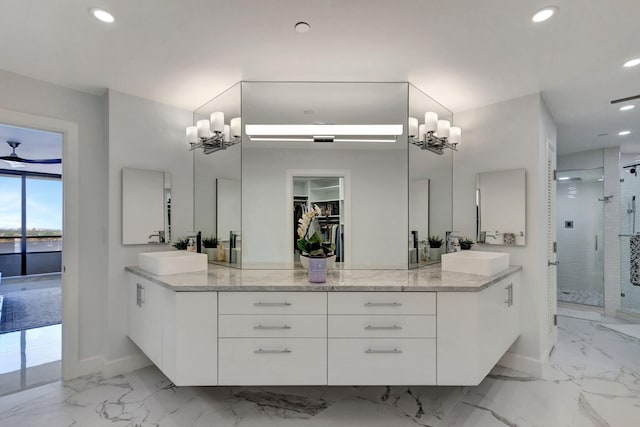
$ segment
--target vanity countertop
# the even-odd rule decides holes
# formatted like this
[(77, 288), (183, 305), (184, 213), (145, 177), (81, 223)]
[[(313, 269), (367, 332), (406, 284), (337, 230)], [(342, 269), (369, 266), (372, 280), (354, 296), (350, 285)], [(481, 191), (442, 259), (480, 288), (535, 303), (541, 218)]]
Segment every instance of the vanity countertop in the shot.
[(489, 276), (443, 271), (437, 264), (412, 270), (333, 270), (328, 272), (326, 283), (317, 284), (309, 283), (307, 273), (303, 270), (243, 270), (213, 265), (209, 265), (207, 271), (158, 276), (134, 266), (124, 268), (128, 271), (174, 291), (185, 292), (210, 291), (353, 291), (371, 291), (444, 292), (478, 292), (521, 270), (522, 266), (513, 266), (495, 275)]

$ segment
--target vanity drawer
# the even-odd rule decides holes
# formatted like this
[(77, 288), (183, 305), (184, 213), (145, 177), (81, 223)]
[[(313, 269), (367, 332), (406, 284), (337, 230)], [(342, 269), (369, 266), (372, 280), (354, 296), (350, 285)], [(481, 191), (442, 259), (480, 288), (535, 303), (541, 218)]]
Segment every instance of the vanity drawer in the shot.
[(330, 292), (328, 296), (328, 314), (385, 314), (408, 315), (431, 315), (436, 314), (436, 292)]
[(269, 338), (261, 339), (221, 338), (219, 342), (219, 385), (327, 385), (326, 339), (322, 338), (300, 339), (277, 339)]
[(220, 292), (219, 297), (219, 314), (326, 314), (326, 299), (327, 297), (325, 292)]
[(328, 336), (331, 338), (368, 338), (372, 337), (381, 338), (436, 338), (436, 319), (434, 315), (401, 316), (391, 315), (330, 315), (328, 318)]
[(436, 339), (354, 339), (334, 338), (328, 340), (328, 385), (436, 385)]
[(326, 315), (219, 315), (219, 337), (222, 338), (258, 338), (281, 337), (314, 338), (326, 337), (326, 330), (327, 320)]

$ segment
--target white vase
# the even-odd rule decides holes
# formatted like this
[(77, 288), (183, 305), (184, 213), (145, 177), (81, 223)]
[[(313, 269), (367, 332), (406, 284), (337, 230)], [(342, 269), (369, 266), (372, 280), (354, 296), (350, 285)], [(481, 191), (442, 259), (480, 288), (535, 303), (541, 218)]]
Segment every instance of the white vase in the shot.
[(430, 247), (429, 250), (429, 259), (433, 261), (440, 261), (442, 252), (442, 247), (436, 248)]
[(208, 260), (209, 261), (215, 261), (215, 260), (217, 256), (217, 248), (204, 248), (205, 253), (207, 254)]
[[(327, 257), (327, 270), (329, 271), (335, 269), (335, 264), (336, 256), (334, 253), (334, 255)], [(309, 257), (301, 254), (300, 258), (300, 262), (305, 271), (308, 271), (309, 267), (308, 266), (309, 261)]]

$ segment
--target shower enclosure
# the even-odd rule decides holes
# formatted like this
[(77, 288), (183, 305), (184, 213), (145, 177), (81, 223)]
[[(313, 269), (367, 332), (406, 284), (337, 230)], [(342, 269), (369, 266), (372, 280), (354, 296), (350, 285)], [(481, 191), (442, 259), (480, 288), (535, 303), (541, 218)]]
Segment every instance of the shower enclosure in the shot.
[(604, 219), (603, 168), (559, 171), (557, 185), (557, 257), (558, 261), (557, 288), (558, 301), (601, 307), (604, 303), (604, 250), (603, 245)]
[(637, 165), (624, 166), (621, 176), (620, 193), (621, 212), (620, 231), (621, 295), (621, 310), (640, 315), (640, 286), (632, 284), (631, 279), (631, 253), (630, 249), (632, 236), (640, 233), (640, 216), (637, 212), (636, 204), (640, 204), (640, 177), (637, 176), (640, 169)]

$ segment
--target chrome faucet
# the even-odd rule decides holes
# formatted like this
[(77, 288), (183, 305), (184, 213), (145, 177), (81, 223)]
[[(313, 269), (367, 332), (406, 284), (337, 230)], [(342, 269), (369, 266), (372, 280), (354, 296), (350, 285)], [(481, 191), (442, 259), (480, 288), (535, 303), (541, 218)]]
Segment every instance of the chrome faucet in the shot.
[(150, 239), (153, 237), (158, 237), (158, 241), (157, 242), (153, 241), (148, 242), (151, 243), (165, 243), (165, 232), (162, 230), (161, 230), (157, 232), (157, 233), (149, 235), (148, 239)]
[(478, 243), (486, 243), (486, 239), (489, 238), (493, 238), (491, 239), (497, 240), (497, 235), (487, 234), (487, 231), (481, 231), (480, 234), (478, 241)]
[(453, 241), (455, 239), (459, 240), (463, 238), (462, 236), (453, 235), (454, 231), (446, 231), (445, 234), (445, 253), (449, 253), (454, 252)]

